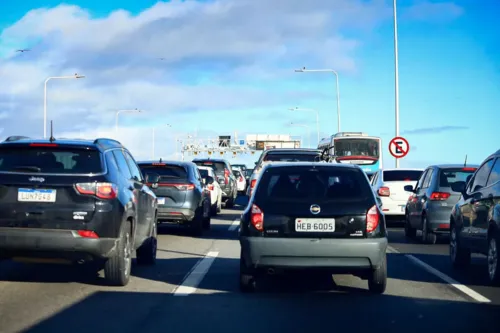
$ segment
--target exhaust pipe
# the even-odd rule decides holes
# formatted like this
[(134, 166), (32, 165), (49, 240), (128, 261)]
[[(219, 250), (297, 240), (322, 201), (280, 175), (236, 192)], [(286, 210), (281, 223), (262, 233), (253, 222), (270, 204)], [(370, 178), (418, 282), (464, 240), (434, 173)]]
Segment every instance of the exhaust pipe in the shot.
[(274, 268), (268, 268), (267, 272), (269, 276), (270, 275), (274, 275), (275, 273), (275, 272)]

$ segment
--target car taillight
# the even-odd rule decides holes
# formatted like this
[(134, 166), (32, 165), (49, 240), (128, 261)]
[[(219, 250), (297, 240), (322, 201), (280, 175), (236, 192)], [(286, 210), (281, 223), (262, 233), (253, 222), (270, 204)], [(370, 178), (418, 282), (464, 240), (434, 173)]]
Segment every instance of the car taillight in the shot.
[(380, 196), (390, 196), (390, 189), (387, 187), (381, 187), (380, 189), (379, 187), (378, 194)]
[(441, 201), (446, 200), (450, 197), (450, 193), (442, 192), (433, 192), (430, 197), (430, 200), (437, 201)]
[(79, 236), (83, 237), (84, 238), (92, 238), (96, 239), (100, 237), (93, 231), (85, 230), (78, 230), (77, 232)]
[(192, 190), (195, 188), (194, 184), (174, 184), (172, 186), (179, 190), (183, 191), (187, 191)]
[(254, 178), (251, 182), (250, 187), (253, 189), (255, 186), (257, 180), (255, 179)]
[(464, 171), (476, 171), (477, 168), (471, 167), (465, 167), (461, 169)]
[(253, 204), (251, 208), (251, 212), (250, 219), (252, 225), (259, 231), (263, 231), (263, 226), (264, 214), (260, 208), (257, 205)]
[(95, 196), (101, 199), (115, 199), (118, 194), (118, 189), (116, 185), (112, 183), (103, 183), (95, 182), (93, 183), (79, 183), (75, 184), (75, 188), (78, 193), (84, 195), (90, 195)]
[(239, 179), (240, 182), (243, 182), (244, 180), (243, 176), (240, 176)]
[(30, 144), (29, 145), (29, 146), (34, 147), (57, 147), (58, 145), (54, 143), (32, 143)]
[(378, 209), (376, 205), (373, 205), (368, 211), (366, 215), (366, 229), (367, 233), (371, 233), (372, 232), (378, 227), (380, 219), (379, 213)]
[(230, 172), (228, 169), (225, 169), (224, 172), (224, 179), (226, 186), (229, 182), (229, 178)]
[(208, 190), (212, 191), (213, 189), (214, 191), (214, 186), (215, 185), (211, 184), (207, 186)]

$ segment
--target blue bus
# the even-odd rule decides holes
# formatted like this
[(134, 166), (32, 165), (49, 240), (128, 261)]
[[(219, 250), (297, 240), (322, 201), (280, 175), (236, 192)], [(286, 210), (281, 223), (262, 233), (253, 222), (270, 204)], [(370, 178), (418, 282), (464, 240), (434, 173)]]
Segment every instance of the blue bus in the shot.
[(328, 149), (331, 156), (333, 156), (337, 163), (345, 163), (358, 164), (366, 173), (372, 173), (383, 168), (382, 149), (381, 137), (370, 136), (362, 132), (340, 132), (321, 140), (318, 146), (320, 150)]

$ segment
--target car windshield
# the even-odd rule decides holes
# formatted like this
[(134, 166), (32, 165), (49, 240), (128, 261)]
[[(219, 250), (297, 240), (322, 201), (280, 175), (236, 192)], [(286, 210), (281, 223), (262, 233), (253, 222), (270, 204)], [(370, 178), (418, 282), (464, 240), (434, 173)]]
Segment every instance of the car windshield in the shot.
[(453, 169), (441, 169), (439, 175), (439, 187), (447, 187), (451, 188), (454, 183), (460, 182), (464, 182), (464, 185), (467, 181), (467, 178), (475, 172), (475, 168), (457, 168)]
[(140, 164), (139, 166), (143, 174), (143, 175), (150, 174), (156, 174), (160, 176), (160, 182), (165, 182), (171, 179), (187, 179), (188, 175), (184, 167), (176, 165), (170, 165), (166, 164), (162, 165)]
[(378, 140), (374, 139), (358, 138), (344, 138), (340, 139), (334, 139), (334, 149), (335, 155), (339, 157), (350, 156), (366, 156), (375, 158), (379, 158), (379, 151), (380, 149)]
[(268, 169), (263, 175), (256, 192), (256, 200), (269, 202), (273, 201), (286, 202), (298, 202), (306, 200), (315, 202), (348, 201), (363, 201), (368, 199), (372, 194), (370, 186), (366, 178), (361, 170), (344, 168), (320, 167), (280, 167)]
[(96, 150), (88, 149), (88, 147), (82, 148), (77, 148), (61, 145), (54, 147), (33, 147), (29, 146), (3, 147), (0, 148), (0, 172), (38, 173), (53, 174), (95, 174), (103, 171), (100, 152)]
[(320, 153), (278, 153), (274, 154), (269, 152), (263, 159), (263, 161), (268, 162), (313, 162), (318, 160)]
[(423, 171), (415, 170), (386, 170), (388, 171), (383, 171), (383, 180), (387, 182), (394, 181), (418, 181)]

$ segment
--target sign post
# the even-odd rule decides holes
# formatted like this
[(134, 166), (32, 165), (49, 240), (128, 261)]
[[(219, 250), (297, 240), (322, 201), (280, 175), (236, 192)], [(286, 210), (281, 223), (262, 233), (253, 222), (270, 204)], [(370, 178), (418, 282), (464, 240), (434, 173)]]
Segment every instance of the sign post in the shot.
[(405, 157), (408, 153), (410, 149), (410, 146), (408, 142), (405, 138), (401, 137), (395, 137), (390, 141), (389, 146), (389, 151), (392, 156), (397, 159), (399, 159)]

